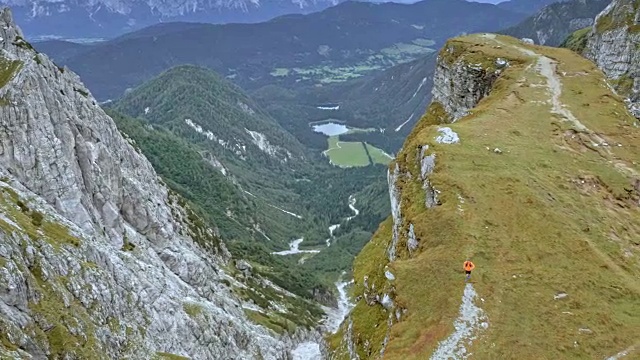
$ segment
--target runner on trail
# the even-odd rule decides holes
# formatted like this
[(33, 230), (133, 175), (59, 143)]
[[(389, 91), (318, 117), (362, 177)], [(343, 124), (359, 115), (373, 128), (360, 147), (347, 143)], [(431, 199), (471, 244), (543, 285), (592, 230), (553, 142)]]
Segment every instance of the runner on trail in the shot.
[(469, 260), (471, 259), (468, 259), (464, 262), (463, 267), (466, 274), (465, 282), (469, 280), (470, 278), (471, 272), (475, 267), (475, 265)]

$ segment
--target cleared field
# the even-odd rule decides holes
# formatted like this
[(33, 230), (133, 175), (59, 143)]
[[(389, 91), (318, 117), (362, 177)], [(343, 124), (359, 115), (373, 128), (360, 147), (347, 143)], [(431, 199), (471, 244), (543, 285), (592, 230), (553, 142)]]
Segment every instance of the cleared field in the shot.
[(379, 164), (388, 165), (392, 159), (390, 156), (380, 149), (366, 143), (360, 142), (349, 142), (339, 141), (339, 136), (332, 136), (328, 138), (328, 150), (324, 150), (324, 155), (329, 157), (331, 164), (341, 167), (359, 167), (371, 165), (372, 163)]
[(339, 141), (339, 136), (333, 136), (328, 138), (328, 149), (323, 153), (329, 157), (331, 164), (341, 167), (349, 167), (366, 166), (370, 165), (370, 162), (362, 142), (345, 142)]
[(382, 150), (373, 146), (369, 144), (366, 144), (368, 151), (372, 161), (375, 163), (379, 164), (388, 165), (391, 161), (393, 158)]

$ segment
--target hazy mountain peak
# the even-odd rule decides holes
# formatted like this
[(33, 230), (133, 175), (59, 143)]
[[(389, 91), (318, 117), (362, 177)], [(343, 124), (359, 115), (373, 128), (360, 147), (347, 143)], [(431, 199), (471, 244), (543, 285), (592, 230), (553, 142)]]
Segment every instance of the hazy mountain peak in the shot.
[(184, 21), (218, 23), (237, 22), (253, 22), (264, 21), (277, 16), (289, 13), (305, 13), (319, 10), (337, 4), (339, 0), (190, 0), (183, 1), (169, 0), (48, 0), (41, 1), (31, 0), (0, 0), (0, 4), (11, 6), (20, 22), (24, 24), (28, 34), (32, 37), (42, 38), (55, 37), (74, 38), (111, 37), (160, 22), (173, 21)]

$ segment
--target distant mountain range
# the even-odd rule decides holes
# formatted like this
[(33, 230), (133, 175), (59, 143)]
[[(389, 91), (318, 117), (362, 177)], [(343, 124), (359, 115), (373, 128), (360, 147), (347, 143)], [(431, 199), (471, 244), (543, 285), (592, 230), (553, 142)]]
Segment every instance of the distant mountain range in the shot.
[(511, 0), (498, 3), (497, 5), (502, 8), (508, 10), (521, 13), (528, 14), (532, 14), (551, 4), (568, 0)]
[[(197, 22), (218, 24), (229, 23), (252, 23), (264, 21), (286, 14), (304, 14), (319, 11), (345, 1), (341, 0), (220, 0), (213, 1), (199, 0), (186, 0), (182, 1), (172, 0), (0, 0), (0, 5), (7, 5), (11, 7), (15, 16), (23, 25), (26, 36), (33, 40), (54, 39), (72, 39), (76, 41), (89, 41), (104, 38), (108, 39), (155, 24), (170, 22)], [(558, 0), (511, 0), (497, 5), (506, 10), (527, 14), (532, 14), (544, 6)]]
[(110, 38), (154, 24), (173, 21), (203, 22), (207, 23), (256, 22), (265, 21), (280, 15), (292, 13), (310, 13), (334, 5), (343, 0), (236, 0), (216, 1), (194, 0), (179, 1), (173, 0), (59, 0), (1, 0), (0, 5), (7, 5), (11, 7), (16, 18), (20, 20), (27, 36), (34, 39), (55, 38)]
[(102, 100), (119, 98), (127, 88), (132, 88), (171, 67), (182, 64), (194, 64), (212, 69), (249, 91), (271, 83), (299, 84), (324, 84), (360, 76), (368, 71), (384, 69), (428, 54), (450, 37), (465, 33), (484, 31), (495, 31), (519, 23), (526, 16), (494, 5), (454, 0), (427, 0), (409, 5), (392, 3), (378, 4), (359, 2), (346, 2), (317, 13), (306, 15), (286, 15), (264, 23), (219, 25), (184, 23), (159, 24), (106, 42), (93, 45), (71, 45), (59, 42), (33, 44), (40, 50), (52, 56), (58, 63), (67, 65), (81, 76), (96, 97)]

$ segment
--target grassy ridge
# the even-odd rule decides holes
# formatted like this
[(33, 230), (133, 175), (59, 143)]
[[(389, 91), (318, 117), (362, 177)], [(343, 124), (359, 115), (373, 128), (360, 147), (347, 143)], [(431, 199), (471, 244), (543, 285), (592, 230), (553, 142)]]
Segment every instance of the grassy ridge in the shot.
[[(639, 196), (633, 184), (638, 175), (636, 165), (640, 136), (622, 102), (604, 85), (601, 72), (590, 62), (567, 50), (536, 47), (532, 49), (558, 61), (563, 90), (560, 99), (584, 125), (614, 146), (593, 146), (590, 133), (579, 131), (550, 110), (546, 79), (538, 73), (532, 59), (521, 58), (513, 47), (515, 40), (503, 37), (503, 50), (496, 50), (495, 43), (473, 35), (459, 39), (478, 56), (500, 54), (514, 63), (496, 83), (492, 93), (471, 114), (451, 126), (460, 136), (461, 144), (447, 145), (435, 143), (436, 129), (426, 118), (412, 132), (397, 160), (402, 174), (410, 172), (413, 180), (404, 176), (398, 184), (401, 191), (403, 221), (399, 249), (406, 249), (406, 234), (410, 223), (414, 225), (420, 253), (412, 255), (400, 250), (400, 259), (389, 265), (396, 278), (392, 285), (384, 278), (385, 250), (391, 238), (390, 221), (385, 222), (355, 262), (356, 296), (364, 293), (363, 277), (368, 276), (368, 285), (376, 284), (377, 293), (392, 292), (399, 307), (407, 310), (401, 321), (392, 327), (384, 359), (423, 359), (433, 352), (439, 342), (452, 333), (464, 287), (461, 263), (470, 255), (478, 267), (473, 275), (474, 285), (483, 301), (478, 303), (488, 315), (490, 326), (469, 349), (478, 359), (512, 358), (562, 359), (601, 358), (612, 355), (636, 343), (640, 317), (633, 309), (640, 307), (640, 270), (637, 246), (640, 235)], [(387, 316), (380, 305), (368, 306), (363, 298), (352, 314), (359, 353), (364, 358), (380, 350)], [(429, 179), (440, 192), (441, 207), (425, 210), (423, 185), (415, 178), (419, 172), (416, 148), (426, 144), (436, 153), (436, 171)], [(569, 294), (564, 300), (553, 299), (559, 291)], [(501, 148), (501, 155), (489, 150)]]

